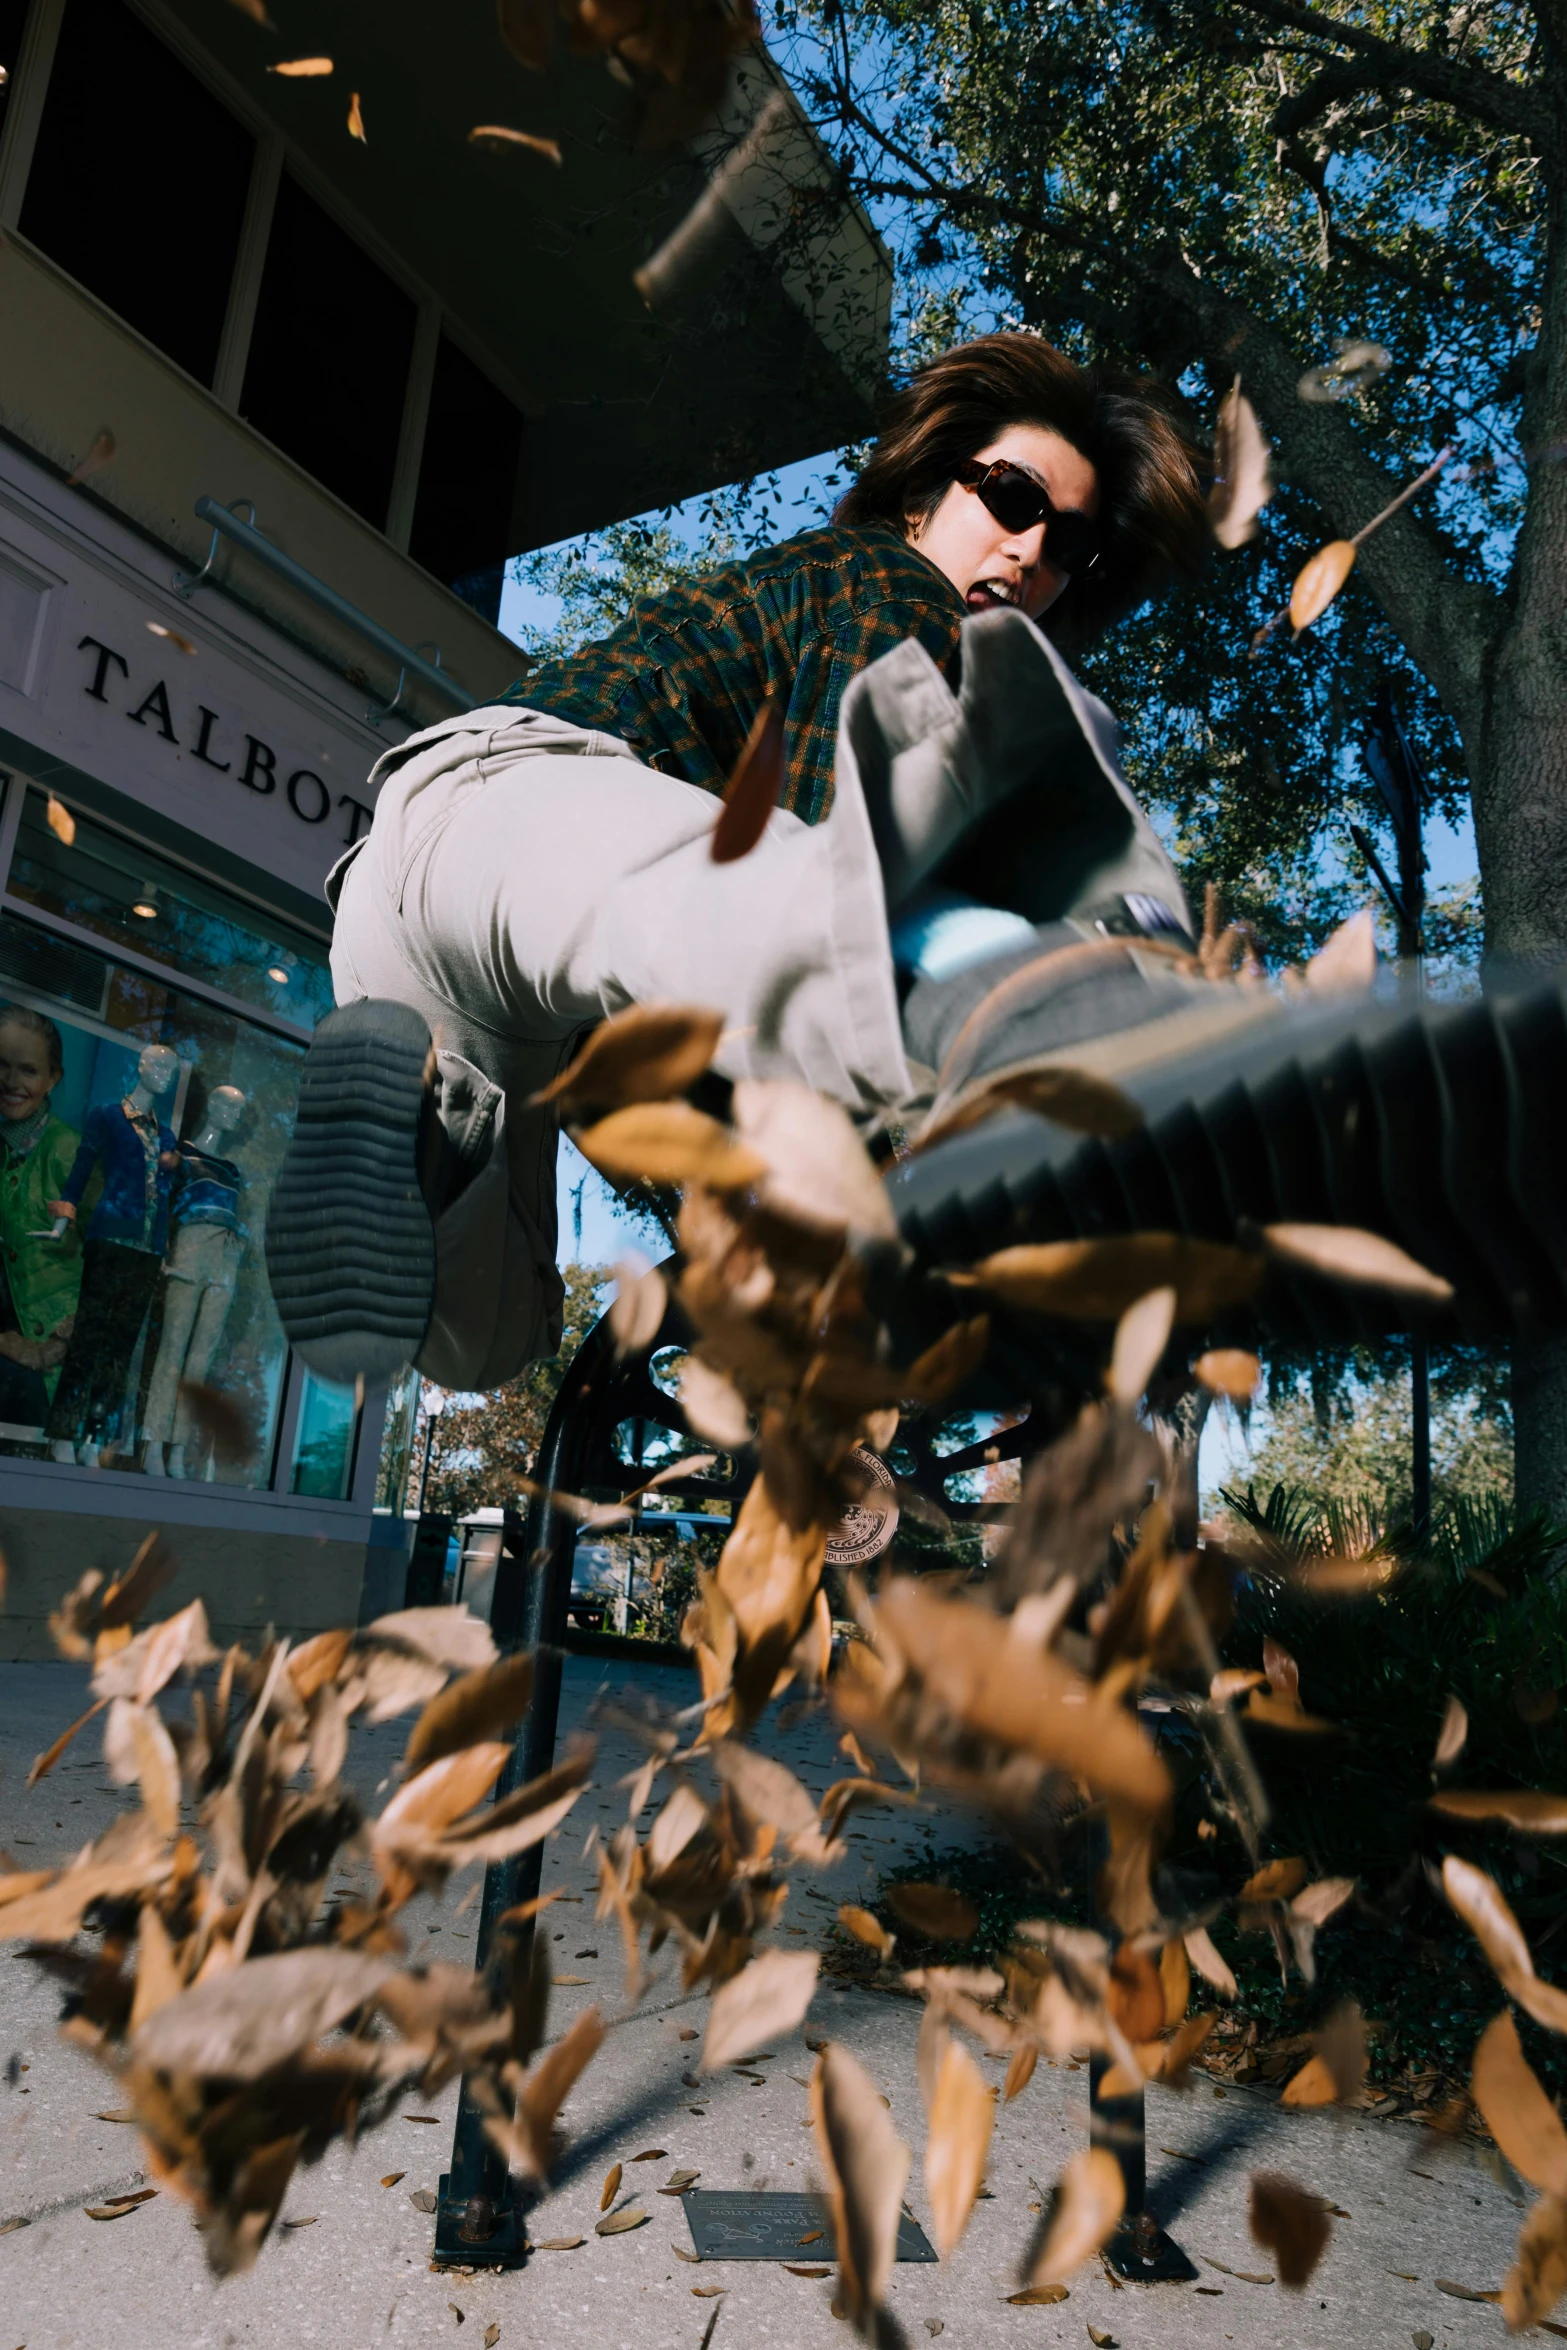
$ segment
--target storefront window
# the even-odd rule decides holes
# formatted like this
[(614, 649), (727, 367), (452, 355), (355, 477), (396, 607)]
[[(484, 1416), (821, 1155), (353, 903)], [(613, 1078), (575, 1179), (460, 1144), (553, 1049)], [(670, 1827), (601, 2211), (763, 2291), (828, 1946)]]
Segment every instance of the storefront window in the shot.
[(333, 1006), (325, 942), (308, 938), (84, 816), (73, 815), (74, 837), (67, 843), (48, 825), (46, 797), (34, 788), (26, 791), (7, 887), (8, 896), (206, 986), (307, 1031)]
[(374, 1510), (401, 1516), (407, 1496), (421, 1383), (419, 1375), (410, 1365), (388, 1392), (380, 1457), (378, 1462)]
[(352, 1479), (354, 1443), (358, 1413), (355, 1390), (322, 1382), (307, 1371), (301, 1401), (290, 1488), (293, 1493), (337, 1501), (348, 1497)]
[(290, 1135), (309, 1028), (331, 1001), (324, 942), (291, 933), (206, 879), (142, 850), (78, 813), (70, 841), (49, 828), (41, 794), (27, 788), (0, 914), (0, 1452), (249, 1488), (278, 1482), (297, 1494), (344, 1500), (351, 1489), (357, 1420), (354, 1392), (321, 1387), (302, 1373), (291, 1460), (276, 1462), (290, 1359), (266, 1280), (262, 1245), (268, 1201)]

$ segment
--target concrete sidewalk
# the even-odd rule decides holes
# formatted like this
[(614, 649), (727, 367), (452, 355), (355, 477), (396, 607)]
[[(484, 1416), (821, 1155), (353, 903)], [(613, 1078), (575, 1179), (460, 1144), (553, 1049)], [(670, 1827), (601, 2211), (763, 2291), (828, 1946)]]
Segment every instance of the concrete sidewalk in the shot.
[[(624, 1816), (614, 1781), (639, 1758), (625, 1738), (604, 1736), (596, 1784), (545, 1855), (545, 1887), (567, 1893), (552, 1913), (557, 1973), (587, 1978), (555, 1990), (554, 2030), (595, 1997), (613, 2025), (564, 2114), (570, 2142), (547, 2198), (530, 2214), (529, 2237), (584, 2236), (580, 2250), (538, 2253), (521, 2273), (433, 2274), (427, 2266), (434, 2222), (408, 2200), (447, 2167), (456, 2095), (404, 2102), (399, 2117), (351, 2151), (340, 2146), (292, 2183), (281, 2228), (250, 2275), (215, 2285), (187, 2208), (163, 2194), (116, 2221), (92, 2222), (82, 2206), (143, 2183), (134, 2131), (94, 2117), (118, 2103), (112, 2078), (56, 2039), (59, 1990), (13, 1953), (0, 1952), (0, 2051), (29, 2067), (0, 2092), (0, 2215), (29, 2222), (0, 2238), (0, 2350), (230, 2350), (241, 2343), (357, 2350), (382, 2342), (479, 2344), (499, 2325), (498, 2350), (539, 2342), (590, 2350), (697, 2350), (721, 2287), (712, 2350), (843, 2346), (851, 2337), (830, 2315), (831, 2283), (771, 2266), (680, 2261), (693, 2247), (680, 2201), (655, 2193), (677, 2167), (700, 2170), (702, 2187), (803, 2188), (816, 2181), (805, 2088), (812, 2059), (797, 2033), (780, 2037), (752, 2073), (688, 2080), (707, 2002), (681, 1996), (672, 1959), (638, 2012), (622, 2016), (619, 1936), (592, 1925), (592, 1873), (580, 1856), (589, 1823)], [(1444, 2349), (1504, 2341), (1499, 2310), (1441, 2294), (1437, 2277), (1480, 2290), (1501, 2284), (1521, 2213), (1513, 2197), (1465, 2147), (1433, 2156), (1424, 2135), (1358, 2114), (1284, 2114), (1270, 2094), (1197, 2081), (1186, 2095), (1149, 2090), (1150, 2202), (1202, 2269), (1198, 2285), (1113, 2289), (1095, 2262), (1082, 2267), (1060, 2305), (1011, 2308), (1040, 2195), (1085, 2135), (1087, 2070), (1041, 2066), (1023, 2096), (997, 2112), (989, 2186), (951, 2263), (898, 2268), (889, 2306), (911, 2345), (1086, 2344), (1088, 2323), (1127, 2347), (1408, 2346), (1423, 2332)], [(0, 1668), (0, 1841), (39, 1866), (100, 1830), (121, 1800), (103, 1779), (94, 1724), (42, 1788), (20, 1792), (30, 1759), (79, 1710), (83, 1676), (60, 1665)], [(929, 2230), (912, 2001), (824, 1980), (805, 2029), (843, 2038), (875, 2077), (914, 2156), (907, 2201)], [(1304, 2294), (1259, 2281), (1271, 2267), (1246, 2230), (1249, 2173), (1281, 2168), (1342, 2208), (1327, 2256)], [(810, 1947), (839, 1901), (869, 1895), (878, 1869), (934, 1827), (939, 1844), (960, 1840), (961, 1818), (894, 1812), (863, 1815), (854, 1861), (830, 1876), (797, 1869), (779, 1940)], [(569, 1661), (562, 1731), (581, 1721), (600, 1686), (688, 1703), (692, 1681), (674, 1672)], [(462, 1958), (474, 1926), (463, 1880), (444, 1900), (412, 1906), (411, 1952)], [(840, 1772), (829, 1727), (813, 1717), (765, 1741), (817, 1791)], [(356, 1736), (350, 1773), (367, 1793), (401, 1750), (406, 1724)], [(597, 2238), (601, 2180), (615, 2161), (626, 2165), (618, 2202), (646, 2208), (648, 2225)]]

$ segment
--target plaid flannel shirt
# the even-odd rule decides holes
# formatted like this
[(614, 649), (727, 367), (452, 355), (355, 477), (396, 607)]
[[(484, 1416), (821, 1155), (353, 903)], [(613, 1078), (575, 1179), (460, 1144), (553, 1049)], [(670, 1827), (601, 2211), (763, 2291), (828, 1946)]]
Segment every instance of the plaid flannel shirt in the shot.
[(721, 794), (765, 696), (773, 691), (784, 706), (786, 778), (781, 804), (812, 825), (825, 817), (830, 804), (839, 710), (845, 687), (861, 669), (908, 637), (917, 638), (948, 677), (954, 678), (964, 602), (947, 577), (891, 528), (827, 526), (808, 531), (767, 552), (735, 561), (664, 593), (639, 598), (611, 635), (564, 658), (541, 661), (501, 697), (624, 740), (646, 764)]

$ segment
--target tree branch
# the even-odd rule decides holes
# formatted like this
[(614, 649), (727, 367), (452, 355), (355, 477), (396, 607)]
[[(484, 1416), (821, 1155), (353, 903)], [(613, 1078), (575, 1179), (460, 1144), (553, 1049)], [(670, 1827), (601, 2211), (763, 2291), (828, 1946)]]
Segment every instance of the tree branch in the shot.
[(1526, 85), (1451, 58), (1405, 47), (1295, 0), (1238, 0), (1239, 7), (1268, 23), (1307, 34), (1357, 52), (1364, 63), (1368, 86), (1403, 87), (1450, 106), (1459, 113), (1549, 149), (1556, 147), (1561, 129), (1559, 110)]

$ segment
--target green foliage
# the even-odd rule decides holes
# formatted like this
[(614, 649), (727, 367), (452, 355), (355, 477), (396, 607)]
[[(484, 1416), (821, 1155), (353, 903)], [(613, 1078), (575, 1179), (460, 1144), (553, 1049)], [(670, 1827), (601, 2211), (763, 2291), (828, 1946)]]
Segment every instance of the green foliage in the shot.
[[(566, 1295), (562, 1346), (555, 1356), (532, 1364), (519, 1378), (489, 1394), (451, 1398), (436, 1420), (425, 1506), (460, 1518), (486, 1507), (512, 1507), (519, 1497), (519, 1477), (530, 1474), (551, 1408), (573, 1356), (604, 1311), (609, 1267), (572, 1264), (564, 1268)], [(413, 1450), (416, 1479), (430, 1420), (422, 1421)]]
[[(1445, 0), (1373, 0), (1340, 14), (1274, 0), (1048, 0), (819, 0), (783, 15), (796, 46), (784, 54), (857, 193), (871, 200), (903, 263), (910, 357), (985, 325), (1031, 326), (1076, 355), (1150, 369), (1187, 395), (1204, 429), (1237, 372), (1278, 450), (1279, 488), (1251, 545), (1215, 559), (1201, 584), (1139, 614), (1080, 664), (1126, 725), (1129, 773), (1160, 810), (1191, 879), (1214, 881), (1274, 950), (1297, 952), (1372, 888), (1349, 837), (1351, 819), (1385, 835), (1386, 817), (1359, 754), (1375, 682), (1389, 672), (1443, 814), (1459, 813), (1468, 784), (1455, 720), (1482, 643), (1506, 618), (1502, 585), (1529, 491), (1524, 459), (1545, 376), (1532, 359), (1544, 281), (1544, 210), (1527, 128), (1555, 66), (1525, 0), (1454, 11)], [(1252, 639), (1317, 545), (1357, 528), (1451, 440), (1460, 456), (1439, 490), (1372, 540), (1339, 603), (1297, 643), (1281, 628), (1253, 653)], [(1387, 371), (1339, 408), (1304, 401), (1295, 384), (1344, 340), (1370, 339), (1392, 355)], [(1472, 892), (1440, 908), (1432, 942), (1443, 957), (1471, 961), (1476, 940)]]
[[(1270, 1362), (1267, 1433), (1252, 1457), (1247, 1473), (1259, 1489), (1299, 1485), (1325, 1496), (1381, 1505), (1388, 1496), (1408, 1502), (1411, 1483), (1411, 1407), (1407, 1349), (1401, 1345), (1380, 1355), (1367, 1351)], [(1480, 1359), (1472, 1348), (1441, 1359), (1433, 1368), (1431, 1421), (1433, 1498), (1439, 1506), (1459, 1496), (1508, 1502), (1513, 1479), (1511, 1414), (1495, 1361)]]
[[(636, 517), (562, 546), (518, 558), (511, 569), (518, 583), (561, 601), (560, 618), (550, 628), (525, 627), (520, 642), (533, 659), (564, 656), (608, 634), (625, 619), (637, 598), (659, 595), (689, 578), (770, 544), (820, 517), (813, 501), (808, 516), (786, 511), (777, 477), (748, 478), (709, 493), (694, 514)], [(823, 486), (831, 490), (839, 477), (830, 473)]]

